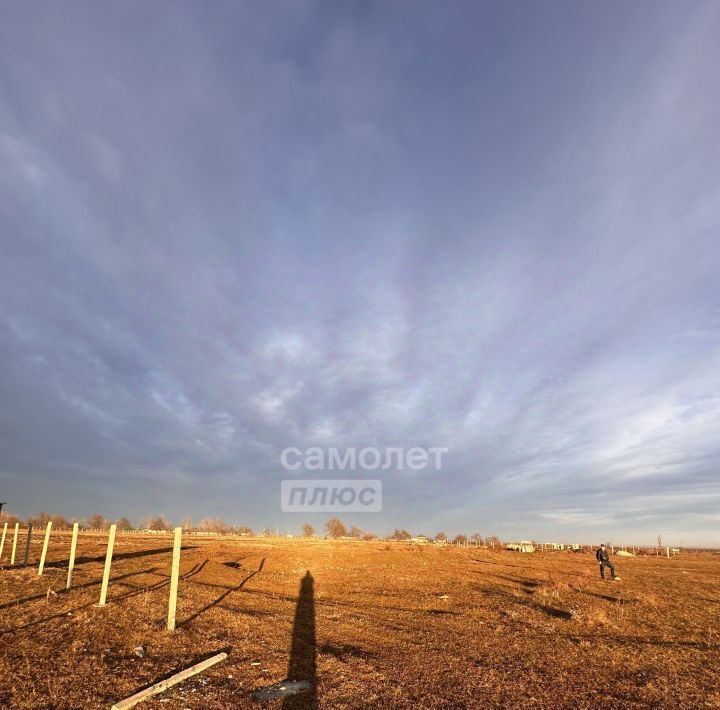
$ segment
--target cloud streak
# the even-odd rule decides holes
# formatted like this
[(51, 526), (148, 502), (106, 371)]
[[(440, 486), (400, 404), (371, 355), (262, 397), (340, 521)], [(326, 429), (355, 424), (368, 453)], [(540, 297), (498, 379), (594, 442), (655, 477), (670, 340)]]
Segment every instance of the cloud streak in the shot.
[(172, 516), (215, 514), (256, 525), (297, 526), (279, 512), (280, 451), (287, 446), (447, 446), (443, 472), (387, 475), (383, 515), (352, 521), (371, 528), (474, 529), (511, 536), (522, 523), (528, 535), (629, 537), (649, 543), (661, 531), (691, 543), (720, 544), (717, 522), (720, 405), (719, 97), (715, 90), (720, 14), (712, 3), (693, 3), (682, 13), (670, 4), (511, 8), (496, 3), (464, 4), (461, 12), (421, 3), (412, 14), (385, 4), (334, 7), (301, 2), (281, 7), (156, 5), (150, 13), (131, 3), (117, 8), (12, 6), (0, 31), (0, 390), (0, 482), (18, 513), (48, 508), (67, 514), (135, 515), (158, 509)]

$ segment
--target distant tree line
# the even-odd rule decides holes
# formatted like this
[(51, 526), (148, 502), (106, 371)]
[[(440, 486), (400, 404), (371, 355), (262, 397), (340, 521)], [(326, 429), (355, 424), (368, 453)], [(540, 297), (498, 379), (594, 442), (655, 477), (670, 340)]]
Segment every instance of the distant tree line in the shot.
[[(68, 519), (61, 515), (51, 515), (45, 512), (36, 514), (23, 519), (9, 512), (5, 512), (0, 515), (0, 526), (7, 522), (9, 527), (18, 524), (36, 527), (44, 527), (51, 521), (53, 529), (62, 530), (70, 529), (77, 522), (81, 530), (108, 530), (111, 524), (115, 524), (118, 531), (149, 530), (171, 530), (173, 525), (164, 514), (149, 514), (140, 519), (135, 526), (126, 516), (113, 521), (98, 513), (93, 514), (85, 519)], [(229, 525), (219, 518), (204, 518), (198, 527), (194, 527), (190, 518), (185, 518), (177, 523), (186, 530), (236, 534), (253, 533), (252, 528), (245, 526)]]
[[(119, 531), (149, 530), (168, 531), (173, 529), (173, 523), (163, 514), (149, 514), (140, 519), (135, 526), (126, 516), (113, 521), (98, 513), (94, 513), (85, 519), (68, 519), (61, 515), (52, 515), (44, 512), (33, 515), (24, 520), (10, 512), (3, 512), (0, 516), (0, 526), (8, 522), (8, 528), (16, 524), (31, 525), (36, 528), (44, 528), (50, 521), (54, 530), (69, 530), (76, 521), (81, 530), (107, 530), (113, 522)], [(263, 530), (255, 533), (251, 527), (227, 524), (221, 517), (207, 517), (200, 520), (199, 524), (195, 526), (191, 518), (187, 517), (175, 523), (187, 531), (221, 534), (248, 535), (258, 535), (266, 537), (275, 537), (280, 535), (279, 529), (267, 527)], [(373, 540), (379, 539), (377, 535), (353, 525), (348, 527), (337, 517), (332, 517), (325, 524), (326, 537), (333, 539)], [(407, 541), (416, 536), (439, 542), (451, 542), (450, 538), (443, 532), (438, 532), (435, 536), (415, 535), (404, 529), (395, 529), (393, 533), (382, 539), (390, 541)], [(500, 539), (494, 536), (484, 538), (478, 533), (468, 536), (459, 533), (451, 541), (456, 544), (464, 544), (469, 541), (475, 544), (501, 544)], [(302, 525), (302, 537), (311, 538), (316, 537), (316, 528), (308, 522)]]

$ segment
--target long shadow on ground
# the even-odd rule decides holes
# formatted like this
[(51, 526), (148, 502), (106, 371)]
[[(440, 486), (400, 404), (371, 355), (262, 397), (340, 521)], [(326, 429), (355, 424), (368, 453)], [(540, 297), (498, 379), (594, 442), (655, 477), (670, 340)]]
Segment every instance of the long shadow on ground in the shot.
[[(19, 606), (23, 604), (38, 600), (45, 599), (49, 596), (47, 592), (37, 594), (0, 604), (0, 610), (11, 607)], [(69, 589), (64, 588), (53, 592), (55, 596), (66, 595), (73, 591), (89, 587), (100, 585), (102, 580), (98, 579), (79, 584), (75, 584)], [(110, 583), (115, 583), (133, 576), (153, 573), (158, 568), (152, 568), (149, 570), (144, 570), (137, 572), (132, 572), (110, 578)]]
[[(11, 628), (0, 631), (0, 636), (10, 633), (34, 627), (57, 618), (65, 617), (87, 608), (95, 606), (96, 602), (90, 602), (70, 609), (66, 609), (55, 614)], [(108, 604), (136, 596), (150, 591), (154, 591), (170, 584), (170, 577), (168, 576), (159, 582), (150, 586), (138, 587), (121, 582), (122, 586), (131, 586), (133, 591), (131, 591), (108, 598), (107, 602)], [(185, 580), (199, 573), (208, 562), (207, 559), (197, 565), (187, 573), (180, 578)], [(156, 568), (132, 573), (124, 576), (125, 577), (134, 575), (151, 574), (155, 572)], [(124, 577), (116, 577), (112, 581), (116, 582)], [(88, 584), (86, 586), (92, 586)]]
[(301, 581), (294, 619), (287, 676), (284, 680), (255, 690), (250, 696), (257, 701), (264, 701), (283, 698), (282, 710), (318, 710), (317, 693), (317, 658), (314, 589), (314, 579), (308, 570)]
[(215, 600), (199, 610), (183, 621), (178, 624), (178, 627), (183, 627), (188, 625), (202, 614), (214, 607), (218, 605), (228, 596), (233, 592), (242, 590), (244, 586), (249, 580), (262, 571), (265, 564), (266, 558), (263, 558), (257, 570), (256, 570), (243, 579), (240, 584), (234, 587), (228, 588)]
[(317, 680), (316, 659), (317, 655), (314, 598), (314, 579), (308, 570), (301, 582), (299, 595), (296, 608), (287, 678), (293, 681), (306, 681), (310, 687), (307, 693), (286, 698), (283, 704), (283, 710), (303, 710), (314, 709), (318, 708), (317, 695)]
[[(113, 562), (128, 559), (133, 559), (160, 554), (170, 553), (174, 551), (172, 545), (171, 547), (157, 548), (149, 550), (144, 550), (122, 553), (113, 554)], [(105, 553), (97, 556), (83, 556), (75, 558), (75, 566), (93, 562), (105, 562)], [(45, 568), (58, 567), (68, 567), (69, 560), (53, 561), (45, 564)], [(186, 551), (197, 549), (197, 546), (185, 546), (180, 549)]]
[(572, 619), (572, 613), (568, 611), (541, 603), (531, 599), (520, 598), (506, 591), (494, 590), (482, 590), (485, 595), (499, 599), (542, 612), (547, 615), (556, 618), (567, 620)]

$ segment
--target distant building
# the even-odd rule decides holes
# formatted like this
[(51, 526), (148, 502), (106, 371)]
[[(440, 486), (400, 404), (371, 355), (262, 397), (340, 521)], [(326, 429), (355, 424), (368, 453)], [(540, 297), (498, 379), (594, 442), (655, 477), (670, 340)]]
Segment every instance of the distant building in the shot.
[(506, 545), (506, 549), (525, 553), (531, 553), (535, 551), (535, 548), (532, 541), (522, 541), (518, 543), (509, 543)]

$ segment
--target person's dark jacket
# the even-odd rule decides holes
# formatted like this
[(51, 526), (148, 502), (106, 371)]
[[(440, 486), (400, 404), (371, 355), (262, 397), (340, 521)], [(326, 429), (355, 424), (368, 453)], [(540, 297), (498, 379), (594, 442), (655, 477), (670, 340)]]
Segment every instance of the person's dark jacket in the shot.
[(599, 548), (596, 552), (596, 557), (597, 561), (601, 563), (609, 561), (609, 557), (607, 549)]

